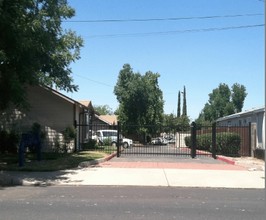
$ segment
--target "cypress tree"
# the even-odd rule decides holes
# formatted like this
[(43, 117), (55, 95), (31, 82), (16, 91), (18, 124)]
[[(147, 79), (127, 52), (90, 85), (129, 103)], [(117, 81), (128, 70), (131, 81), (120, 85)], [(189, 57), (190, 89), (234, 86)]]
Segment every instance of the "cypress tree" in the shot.
[(187, 116), (187, 111), (186, 96), (186, 89), (184, 85), (183, 96), (183, 109), (182, 116)]
[(177, 117), (180, 118), (181, 114), (181, 105), (180, 94), (180, 90), (178, 93), (178, 98), (177, 111)]

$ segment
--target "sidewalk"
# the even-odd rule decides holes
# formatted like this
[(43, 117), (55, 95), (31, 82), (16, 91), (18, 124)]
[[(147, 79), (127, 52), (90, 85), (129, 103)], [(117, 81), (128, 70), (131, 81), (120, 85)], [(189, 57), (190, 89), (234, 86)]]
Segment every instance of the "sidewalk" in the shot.
[(103, 161), (98, 164), (76, 169), (53, 172), (6, 172), (2, 174), (14, 179), (14, 181), (18, 181), (19, 185), (33, 185), (38, 186), (61, 185), (82, 185), (137, 186), (156, 186), (179, 187), (203, 187), (226, 188), (251, 188), (256, 189), (265, 188), (265, 173), (263, 169), (253, 169), (252, 164), (248, 166), (240, 165), (233, 161), (225, 163), (223, 160), (215, 160), (211, 158), (197, 159), (183, 159), (168, 162), (164, 159), (158, 161), (148, 160), (145, 158), (132, 159), (124, 158), (114, 158), (107, 161)]

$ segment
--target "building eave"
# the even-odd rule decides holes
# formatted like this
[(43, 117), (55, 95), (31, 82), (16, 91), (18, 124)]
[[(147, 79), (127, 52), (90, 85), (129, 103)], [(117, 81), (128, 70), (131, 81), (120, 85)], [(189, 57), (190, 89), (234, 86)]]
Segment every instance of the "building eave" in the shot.
[(258, 107), (260, 108), (255, 108), (241, 112), (226, 116), (222, 117), (217, 119), (216, 122), (219, 122), (231, 119), (233, 119), (245, 116), (246, 115), (259, 114), (257, 113), (263, 112), (265, 111), (265, 107)]

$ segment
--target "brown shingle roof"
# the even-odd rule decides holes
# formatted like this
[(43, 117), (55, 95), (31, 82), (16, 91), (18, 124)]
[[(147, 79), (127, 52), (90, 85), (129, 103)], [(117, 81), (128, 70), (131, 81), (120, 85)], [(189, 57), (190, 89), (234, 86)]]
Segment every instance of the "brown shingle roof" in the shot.
[(99, 118), (99, 119), (109, 124), (110, 125), (117, 125), (117, 115), (101, 115), (97, 117)]
[(91, 106), (92, 108), (92, 102), (88, 100), (79, 100), (78, 102), (85, 106), (90, 108)]

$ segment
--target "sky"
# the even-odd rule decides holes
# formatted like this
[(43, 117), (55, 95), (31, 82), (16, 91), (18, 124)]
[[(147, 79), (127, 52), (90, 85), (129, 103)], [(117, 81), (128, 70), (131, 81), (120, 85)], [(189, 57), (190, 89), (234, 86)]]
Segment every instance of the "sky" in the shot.
[(187, 114), (191, 120), (195, 120), (208, 101), (210, 93), (222, 83), (227, 84), (230, 88), (235, 83), (244, 85), (248, 94), (245, 100), (243, 110), (264, 106), (264, 25), (264, 0), (69, 0), (69, 5), (75, 9), (76, 15), (63, 24), (63, 28), (72, 30), (84, 39), (84, 45), (81, 49), (81, 58), (71, 65), (74, 83), (79, 86), (79, 91), (74, 93), (63, 93), (76, 100), (90, 100), (94, 106), (107, 105), (114, 111), (118, 108), (118, 103), (113, 92), (119, 73), (125, 63), (130, 64), (134, 72), (144, 74), (148, 71), (160, 74), (159, 81), (159, 86), (163, 93), (165, 114), (176, 114), (178, 94), (186, 86)]

